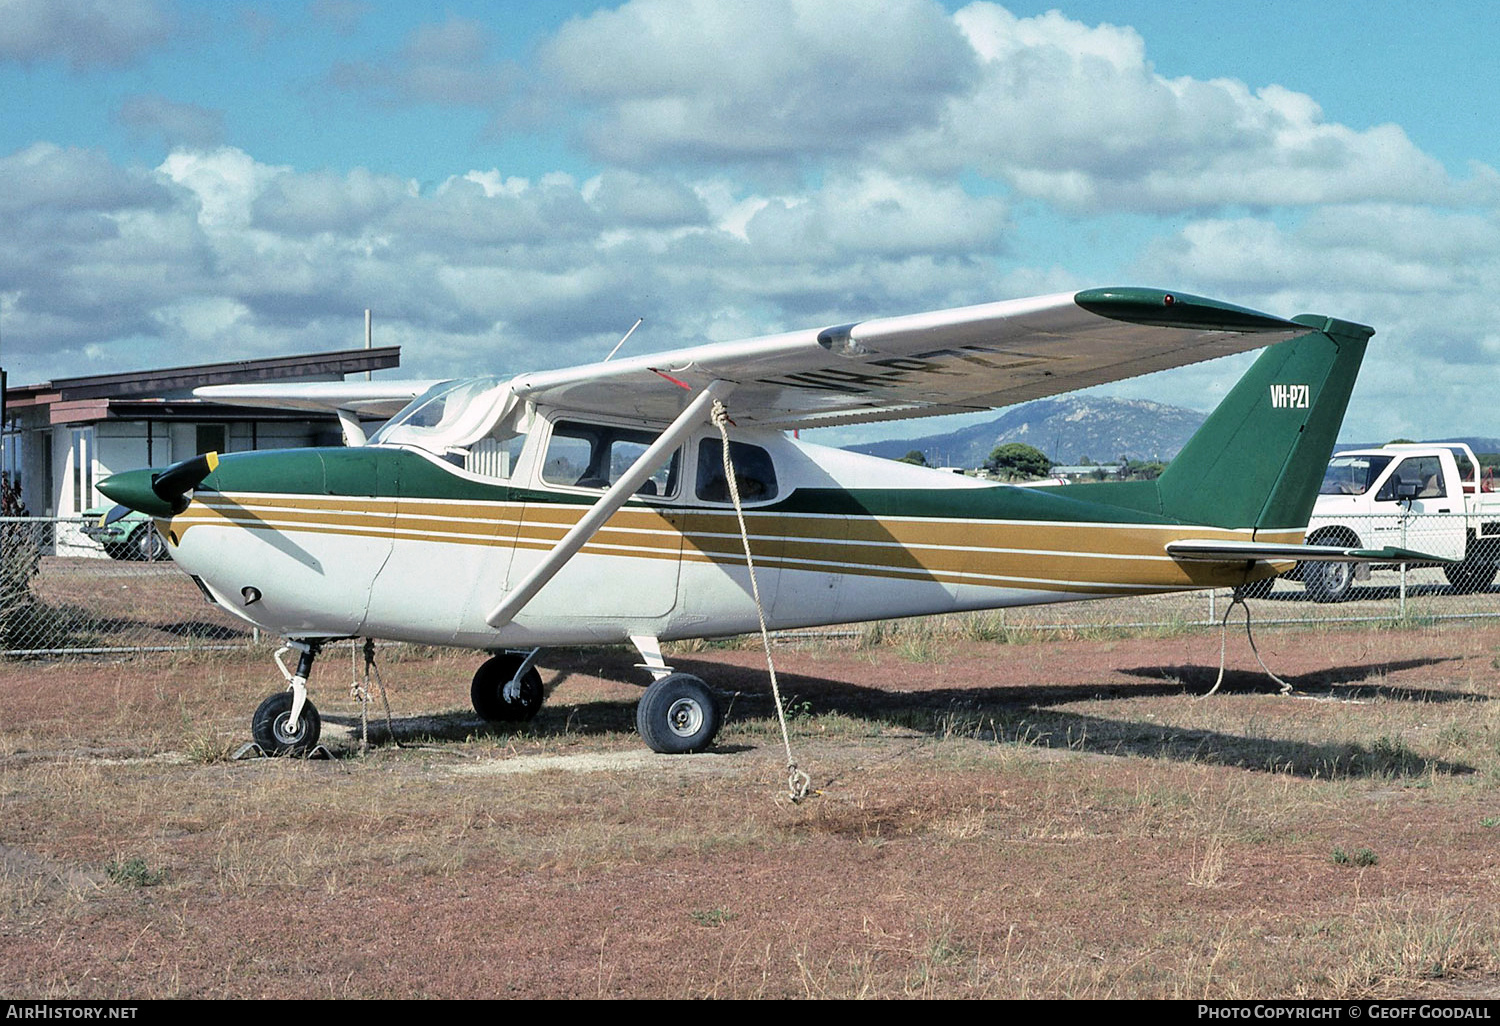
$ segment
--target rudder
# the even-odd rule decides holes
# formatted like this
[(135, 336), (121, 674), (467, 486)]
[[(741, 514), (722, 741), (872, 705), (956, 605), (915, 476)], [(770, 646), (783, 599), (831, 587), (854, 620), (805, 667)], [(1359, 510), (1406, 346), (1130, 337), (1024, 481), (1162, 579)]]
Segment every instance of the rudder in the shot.
[(1305, 527), (1339, 431), (1372, 328), (1332, 318), (1304, 315), (1292, 319), (1315, 330), (1266, 349), (1198, 430), (1157, 481), (1162, 512), (1174, 519), (1218, 527), (1269, 530)]

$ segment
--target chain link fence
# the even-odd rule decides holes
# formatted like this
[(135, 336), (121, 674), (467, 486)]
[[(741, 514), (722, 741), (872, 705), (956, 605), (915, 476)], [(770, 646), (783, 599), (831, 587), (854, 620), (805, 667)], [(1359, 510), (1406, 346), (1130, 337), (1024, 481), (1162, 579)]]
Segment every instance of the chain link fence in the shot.
[(252, 628), (208, 601), (186, 574), (170, 561), (144, 561), (136, 551), (117, 550), (112, 557), (100, 543), (84, 535), (82, 519), (0, 518), (0, 654), (11, 656), (74, 655), (122, 651), (156, 651), (246, 645), (258, 640)]
[[(83, 521), (0, 517), (0, 655), (16, 657), (249, 646), (262, 640), (254, 629), (206, 600), (191, 579), (171, 562), (144, 559), (150, 550), (114, 547), (112, 555), (82, 532)], [(1438, 555), (1463, 556), (1457, 562), (1417, 565), (1301, 564), (1287, 576), (1249, 588), (1258, 623), (1305, 623), (1410, 619), (1450, 619), (1500, 616), (1500, 590), (1494, 586), (1500, 558), (1500, 523), (1488, 524), (1461, 514), (1424, 514), (1408, 516), (1350, 517), (1314, 525), (1312, 540), (1367, 549), (1390, 545)], [(1008, 609), (1002, 614), (1007, 625), (1045, 628), (1158, 627), (1218, 624), (1233, 596), (1229, 588)]]

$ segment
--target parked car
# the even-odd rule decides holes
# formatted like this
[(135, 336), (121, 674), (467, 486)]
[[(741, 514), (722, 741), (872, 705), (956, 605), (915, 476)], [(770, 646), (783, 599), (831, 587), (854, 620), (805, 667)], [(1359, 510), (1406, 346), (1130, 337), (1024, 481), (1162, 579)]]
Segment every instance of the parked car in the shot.
[(112, 507), (102, 507), (85, 512), (82, 533), (100, 543), (111, 558), (123, 560), (157, 561), (169, 559), (170, 555), (166, 541), (155, 528), (152, 517), (134, 510), (107, 526), (102, 525), (103, 518)]

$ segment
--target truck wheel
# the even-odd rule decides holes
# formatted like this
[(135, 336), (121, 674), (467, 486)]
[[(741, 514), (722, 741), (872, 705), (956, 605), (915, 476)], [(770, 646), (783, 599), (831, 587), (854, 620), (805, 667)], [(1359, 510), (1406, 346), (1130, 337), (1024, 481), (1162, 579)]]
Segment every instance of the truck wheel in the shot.
[(1466, 560), (1461, 563), (1447, 564), (1443, 565), (1443, 573), (1456, 593), (1465, 594), (1488, 590), (1497, 576), (1497, 564)]
[(135, 530), (127, 542), (126, 549), (134, 558), (143, 561), (159, 561), (169, 558), (168, 545), (152, 524), (145, 524)]
[(1354, 576), (1354, 564), (1339, 562), (1304, 563), (1301, 573), (1307, 593), (1315, 603), (1333, 603), (1345, 601), (1350, 597)]

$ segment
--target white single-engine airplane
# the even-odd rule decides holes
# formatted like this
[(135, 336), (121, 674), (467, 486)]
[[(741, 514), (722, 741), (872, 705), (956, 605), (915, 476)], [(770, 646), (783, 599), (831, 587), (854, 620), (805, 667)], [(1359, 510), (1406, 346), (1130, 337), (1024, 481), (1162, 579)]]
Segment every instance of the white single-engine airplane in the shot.
[[(534, 660), (543, 646), (633, 643), (654, 679), (638, 704), (637, 727), (656, 752), (698, 752), (712, 743), (721, 721), (717, 700), (705, 683), (664, 664), (661, 642), (751, 632), (760, 625), (735, 507), (742, 503), (766, 624), (780, 629), (1008, 606), (1246, 584), (1308, 559), (1398, 559), (1404, 553), (1303, 546), (1303, 533), (1372, 329), (1319, 315), (1286, 320), (1198, 297), (1147, 289), (1109, 288), (887, 318), (536, 373), (435, 383), (365, 440), (357, 412), (383, 412), (416, 389), (386, 382), (200, 388), (204, 398), (334, 409), (345, 426), (347, 447), (197, 456), (165, 470), (116, 473), (98, 487), (120, 505), (153, 515), (175, 558), (213, 601), (300, 651), (298, 667), (253, 716), (253, 737), (267, 751), (290, 752), (315, 745), (321, 725), (305, 684), (321, 644), (357, 636), (490, 650), (470, 686), (474, 710), (492, 722), (531, 718), (545, 698)], [(792, 429), (989, 409), (1269, 345), (1157, 481), (1030, 488), (1002, 485), (806, 443), (784, 433)]]

